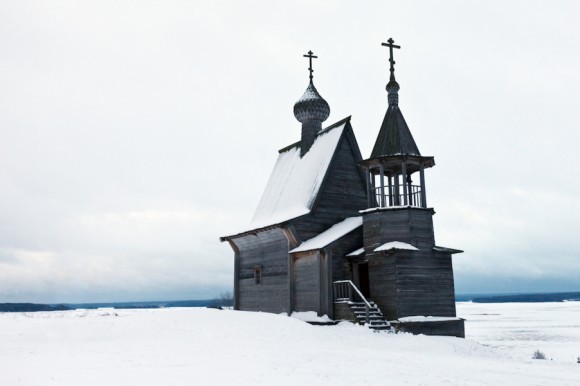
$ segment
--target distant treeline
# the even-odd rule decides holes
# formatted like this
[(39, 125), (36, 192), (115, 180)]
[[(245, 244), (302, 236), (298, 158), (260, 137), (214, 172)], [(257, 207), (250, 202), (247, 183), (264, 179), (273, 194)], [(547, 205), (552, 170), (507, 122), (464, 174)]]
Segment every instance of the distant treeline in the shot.
[(197, 300), (175, 301), (159, 301), (137, 302), (98, 303), (90, 303), (64, 304), (73, 309), (90, 309), (105, 308), (128, 309), (147, 309), (162, 308), (185, 307), (218, 307), (218, 301), (214, 299), (209, 300)]
[(476, 297), (471, 300), (475, 303), (496, 303), (519, 302), (562, 302), (567, 300), (572, 301), (580, 301), (580, 292), (567, 292), (565, 293), (549, 293), (527, 294), (499, 295), (495, 295)]
[(44, 304), (22, 303), (0, 303), (0, 312), (26, 312), (49, 311), (58, 311), (69, 310), (72, 309), (64, 305), (48, 305)]
[(185, 307), (201, 307), (218, 308), (220, 301), (215, 300), (199, 300), (177, 301), (139, 302), (105, 303), (88, 303), (51, 305), (47, 304), (21, 303), (0, 303), (0, 312), (28, 312), (51, 311), (61, 311), (79, 309), (93, 309), (104, 308), (127, 309), (147, 309), (162, 308)]

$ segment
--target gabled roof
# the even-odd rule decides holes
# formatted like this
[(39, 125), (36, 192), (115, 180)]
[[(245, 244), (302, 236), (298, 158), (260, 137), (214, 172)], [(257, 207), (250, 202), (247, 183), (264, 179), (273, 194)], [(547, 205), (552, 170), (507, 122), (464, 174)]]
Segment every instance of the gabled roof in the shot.
[(420, 156), (420, 152), (397, 104), (389, 106), (382, 124), (370, 158), (395, 155), (416, 155)]
[(321, 249), (329, 245), (356, 229), (362, 226), (362, 215), (357, 217), (350, 217), (334, 225), (325, 231), (310, 239), (304, 242), (299, 246), (290, 251), (290, 253), (300, 252)]
[(350, 116), (319, 132), (310, 150), (301, 157), (300, 152), (300, 141), (281, 150), (262, 197), (255, 212), (249, 229), (257, 229), (280, 223), (310, 213), (321, 187), (339, 143), (339, 141), (350, 118)]

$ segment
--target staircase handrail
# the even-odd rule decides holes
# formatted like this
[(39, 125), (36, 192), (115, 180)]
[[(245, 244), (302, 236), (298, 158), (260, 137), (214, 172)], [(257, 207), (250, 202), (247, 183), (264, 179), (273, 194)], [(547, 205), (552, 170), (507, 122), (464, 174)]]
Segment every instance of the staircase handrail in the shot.
[(366, 323), (368, 324), (370, 320), (370, 308), (373, 308), (372, 307), (361, 292), (351, 280), (341, 280), (339, 281), (335, 281), (334, 284), (342, 284), (346, 283), (350, 285), (356, 292), (357, 294), (362, 300), (365, 304), (365, 315)]
[(348, 283), (356, 292), (366, 305), (370, 308), (373, 308), (353, 282), (350, 280), (341, 280), (339, 281), (335, 281), (334, 284)]

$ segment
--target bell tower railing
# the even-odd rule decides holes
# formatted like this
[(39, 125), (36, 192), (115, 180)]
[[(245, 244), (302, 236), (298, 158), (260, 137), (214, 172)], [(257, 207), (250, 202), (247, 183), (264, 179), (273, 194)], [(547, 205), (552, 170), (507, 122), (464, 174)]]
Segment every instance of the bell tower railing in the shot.
[(406, 196), (407, 200), (405, 205), (405, 193), (400, 191), (397, 193), (393, 191), (395, 189), (391, 189), (391, 192), (387, 191), (383, 195), (381, 187), (374, 188), (374, 194), (376, 202), (379, 207), (402, 206), (404, 205), (418, 207), (425, 207), (422, 202), (421, 187), (420, 185), (408, 185), (408, 190)]
[[(407, 206), (423, 208), (427, 208), (427, 204), (425, 188), (425, 179), (424, 170), (425, 166), (423, 162), (408, 163), (398, 157), (392, 157), (396, 159), (389, 164), (378, 163), (364, 167), (366, 178), (368, 193), (368, 201), (369, 208)], [(418, 175), (418, 184), (413, 184), (412, 177)], [(426, 159), (431, 162), (433, 157), (415, 157), (421, 160)], [(433, 163), (426, 166), (431, 167)]]

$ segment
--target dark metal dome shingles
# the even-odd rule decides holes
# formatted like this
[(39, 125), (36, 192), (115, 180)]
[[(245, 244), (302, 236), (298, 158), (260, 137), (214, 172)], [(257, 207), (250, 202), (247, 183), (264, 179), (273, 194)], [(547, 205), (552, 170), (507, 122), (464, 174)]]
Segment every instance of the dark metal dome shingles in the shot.
[(294, 114), (297, 120), (302, 123), (309, 121), (313, 121), (324, 122), (330, 114), (330, 109), (328, 104), (321, 96), (316, 89), (312, 81), (311, 80), (306, 90), (300, 99), (294, 104)]
[(377, 138), (375, 145), (371, 154), (371, 158), (384, 156), (403, 155), (414, 155), (421, 156), (420, 152), (400, 110), (398, 106), (394, 105), (390, 105), (387, 111)]

